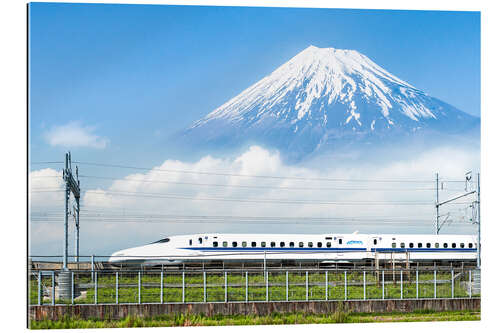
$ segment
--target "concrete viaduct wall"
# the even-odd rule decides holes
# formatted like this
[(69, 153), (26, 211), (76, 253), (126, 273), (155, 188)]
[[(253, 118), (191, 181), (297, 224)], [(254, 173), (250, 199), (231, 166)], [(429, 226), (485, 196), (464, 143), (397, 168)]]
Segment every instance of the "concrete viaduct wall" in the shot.
[(267, 315), (274, 313), (292, 313), (299, 312), (317, 314), (326, 314), (338, 311), (348, 311), (352, 313), (367, 313), (374, 312), (378, 313), (391, 312), (411, 312), (417, 310), (451, 311), (468, 310), (480, 310), (480, 298), (464, 298), (462, 299), (409, 299), (399, 300), (325, 301), (265, 302), (206, 303), (168, 304), (118, 304), (82, 305), (29, 306), (29, 314), (30, 320), (40, 320), (45, 319), (58, 320), (65, 316), (76, 317), (83, 319), (93, 318), (100, 319), (120, 319), (127, 316), (150, 317), (167, 314), (203, 314), (209, 316), (217, 314), (226, 315), (244, 314)]

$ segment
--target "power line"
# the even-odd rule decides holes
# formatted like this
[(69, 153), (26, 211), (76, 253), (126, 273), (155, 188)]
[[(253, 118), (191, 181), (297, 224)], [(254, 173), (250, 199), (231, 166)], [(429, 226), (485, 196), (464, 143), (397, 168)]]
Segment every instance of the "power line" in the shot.
[[(114, 218), (123, 219), (175, 219), (190, 220), (194, 219), (215, 220), (248, 220), (269, 221), (273, 220), (286, 221), (295, 221), (299, 220), (308, 221), (359, 221), (371, 221), (375, 222), (380, 221), (404, 221), (415, 222), (416, 218), (388, 217), (318, 217), (296, 217), (264, 216), (229, 216), (223, 215), (219, 216), (199, 215), (186, 215), (164, 214), (140, 214), (133, 215), (129, 214), (105, 213), (82, 213), (82, 216), (99, 219), (103, 218), (116, 219)], [(32, 213), (30, 218), (50, 218), (63, 216), (61, 213)]]
[(432, 205), (434, 202), (412, 201), (392, 201), (394, 202), (386, 201), (330, 201), (308, 200), (295, 200), (273, 199), (250, 199), (238, 198), (216, 197), (194, 197), (154, 193), (136, 192), (116, 191), (96, 192), (87, 191), (87, 193), (91, 192), (92, 194), (103, 195), (134, 196), (135, 197), (160, 198), (205, 201), (219, 201), (240, 202), (263, 203), (268, 203), (301, 204), (333, 204), (331, 205), (340, 204), (358, 204), (393, 205), (391, 204), (400, 205)]
[[(250, 224), (255, 225), (266, 225), (270, 224), (285, 225), (302, 225), (311, 226), (309, 225), (321, 226), (336, 225), (334, 226), (346, 225), (346, 222), (351, 222), (358, 226), (373, 226), (375, 222), (378, 225), (405, 226), (421, 227), (422, 226), (428, 227), (433, 224), (433, 220), (425, 221), (384, 221), (380, 220), (374, 221), (352, 221), (348, 220), (342, 221), (318, 221), (314, 220), (308, 221), (291, 221), (269, 220), (246, 220), (242, 221), (236, 220), (220, 220), (190, 219), (186, 220), (174, 219), (151, 220), (145, 219), (103, 219), (101, 218), (97, 219), (87, 218), (85, 223), (114, 223), (119, 224), (124, 223), (143, 224), (141, 223), (150, 224), (221, 224), (242, 225), (246, 225)], [(60, 219), (31, 219), (31, 223), (63, 223)], [(460, 221), (458, 221), (453, 224), (462, 225), (471, 225), (471, 223)]]
[[(229, 184), (204, 183), (171, 181), (153, 180), (127, 179), (111, 177), (84, 175), (80, 175), (81, 178), (112, 180), (122, 182), (145, 183), (159, 183), (180, 185), (199, 186), (213, 187), (232, 188), (262, 189), (292, 190), (325, 191), (393, 191), (397, 192), (404, 191), (434, 191), (436, 188), (369, 188), (365, 187), (361, 188), (357, 187), (352, 188), (312, 187), (277, 186), (242, 185)], [(58, 178), (61, 176), (35, 176), (31, 178)], [(448, 189), (447, 187), (446, 191), (462, 191), (462, 189)]]
[(99, 163), (77, 161), (78, 164), (85, 165), (125, 169), (144, 170), (155, 172), (162, 172), (183, 173), (192, 174), (211, 175), (220, 176), (243, 177), (261, 178), (278, 179), (309, 180), (318, 181), (347, 182), (369, 182), (406, 183), (404, 182), (413, 183), (433, 183), (433, 181), (425, 180), (420, 180), (402, 179), (398, 180), (394, 179), (351, 179), (329, 178), (301, 177), (287, 176), (254, 175), (246, 174), (238, 174), (222, 172), (190, 171), (192, 170), (165, 169), (157, 168), (149, 168), (133, 166)]
[(114, 180), (122, 182), (156, 183), (161, 183), (183, 185), (205, 186), (224, 187), (246, 188), (269, 189), (303, 190), (346, 190), (351, 191), (355, 190), (378, 191), (419, 191), (436, 190), (433, 188), (405, 188), (401, 189), (391, 188), (339, 188), (317, 187), (304, 187), (282, 186), (269, 186), (247, 185), (222, 184), (208, 183), (202, 183), (184, 182), (172, 181), (150, 180), (126, 179), (111, 177), (92, 176), (86, 175), (80, 175), (80, 177), (86, 178)]

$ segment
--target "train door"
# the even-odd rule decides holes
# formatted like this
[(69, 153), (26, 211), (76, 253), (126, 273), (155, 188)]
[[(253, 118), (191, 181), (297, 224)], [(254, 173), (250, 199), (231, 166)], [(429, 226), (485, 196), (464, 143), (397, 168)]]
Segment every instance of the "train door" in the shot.
[(335, 252), (337, 252), (337, 257), (343, 257), (344, 253), (341, 249), (342, 248), (345, 246), (343, 237), (336, 237), (336, 247), (339, 249)]
[(370, 244), (370, 247), (375, 250), (379, 245), (379, 241), (378, 237), (372, 237)]

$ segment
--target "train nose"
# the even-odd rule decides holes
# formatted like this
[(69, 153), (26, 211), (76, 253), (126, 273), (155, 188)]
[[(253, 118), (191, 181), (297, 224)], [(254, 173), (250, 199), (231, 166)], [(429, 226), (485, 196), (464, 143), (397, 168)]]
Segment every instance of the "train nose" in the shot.
[(109, 263), (112, 264), (116, 264), (123, 263), (126, 259), (125, 255), (126, 257), (125, 251), (121, 250), (123, 251), (118, 251), (112, 254), (108, 260)]

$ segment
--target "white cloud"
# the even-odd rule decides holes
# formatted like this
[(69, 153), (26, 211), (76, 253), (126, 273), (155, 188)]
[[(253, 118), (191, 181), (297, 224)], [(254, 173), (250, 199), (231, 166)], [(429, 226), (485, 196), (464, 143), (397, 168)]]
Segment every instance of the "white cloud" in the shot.
[(105, 148), (109, 142), (109, 139), (94, 134), (96, 127), (84, 126), (78, 122), (70, 122), (66, 124), (58, 126), (54, 126), (49, 130), (44, 135), (47, 142), (52, 146), (75, 147), (85, 147), (101, 149)]
[[(282, 162), (278, 153), (255, 146), (233, 159), (224, 159), (207, 156), (194, 163), (189, 163), (176, 160), (168, 160), (147, 172), (131, 174), (112, 183), (109, 187), (85, 191), (82, 197), (82, 251), (87, 253), (106, 254), (118, 249), (149, 242), (167, 235), (210, 232), (297, 233), (359, 232), (376, 233), (433, 233), (435, 192), (433, 181), (437, 170), (443, 178), (462, 179), (466, 171), (479, 169), (479, 152), (447, 148), (437, 148), (403, 161), (387, 161), (383, 164), (373, 164), (368, 160), (348, 167), (335, 165), (312, 167), (289, 166)], [(363, 183), (319, 180), (302, 180), (293, 178), (340, 179), (425, 179), (429, 183)], [(424, 205), (379, 205), (307, 204), (303, 201), (329, 202), (416, 201), (428, 203)], [(258, 217), (282, 217), (277, 222), (264, 219), (257, 219), (259, 223), (244, 223), (242, 219), (213, 218), (221, 216)], [(450, 197), (462, 189), (463, 184), (446, 183), (440, 196)], [(473, 226), (457, 223), (443, 231), (455, 233), (470, 233), (474, 231)], [(44, 198), (46, 207), (59, 206), (62, 212), (63, 194), (58, 198)], [(459, 223), (464, 214), (461, 206), (450, 206), (453, 220)], [(396, 225), (378, 220), (385, 217), (392, 218), (404, 218), (407, 222)], [(335, 218), (355, 217), (362, 218), (363, 222), (344, 220), (336, 223)], [(41, 225), (33, 224), (32, 231), (45, 232)], [(300, 217), (315, 217), (315, 222), (305, 223)], [(273, 176), (277, 178), (246, 177), (242, 175)], [(207, 216), (212, 218), (192, 219), (185, 216)], [(227, 198), (235, 201), (212, 200), (218, 198)], [(286, 201), (299, 201), (303, 203), (283, 203)], [(58, 202), (51, 204), (46, 201), (50, 199)], [(216, 184), (220, 186), (210, 186), (202, 184)], [(190, 200), (186, 198), (196, 198), (200, 200)], [(34, 242), (43, 242), (35, 238)]]

